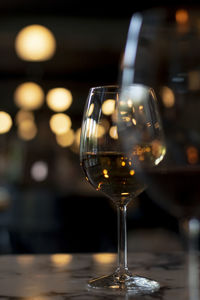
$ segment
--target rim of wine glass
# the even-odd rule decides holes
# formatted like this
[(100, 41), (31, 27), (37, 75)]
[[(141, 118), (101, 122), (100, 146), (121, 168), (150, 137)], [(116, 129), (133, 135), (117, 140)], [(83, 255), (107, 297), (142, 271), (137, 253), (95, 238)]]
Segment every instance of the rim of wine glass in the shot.
[(105, 91), (103, 92), (112, 93), (116, 93), (116, 91), (121, 92), (122, 89), (123, 91), (123, 88), (130, 88), (134, 86), (142, 86), (149, 90), (153, 91), (153, 88), (149, 86), (139, 83), (135, 83), (128, 85), (124, 87), (116, 84), (117, 85), (105, 85), (93, 87), (90, 88), (90, 92), (102, 92), (103, 89)]
[(103, 90), (108, 93), (115, 93), (115, 92), (120, 90), (120, 86), (118, 85), (104, 85), (102, 86), (98, 86), (90, 88), (91, 93), (92, 92), (96, 91), (94, 92), (98, 92), (99, 90), (99, 92)]

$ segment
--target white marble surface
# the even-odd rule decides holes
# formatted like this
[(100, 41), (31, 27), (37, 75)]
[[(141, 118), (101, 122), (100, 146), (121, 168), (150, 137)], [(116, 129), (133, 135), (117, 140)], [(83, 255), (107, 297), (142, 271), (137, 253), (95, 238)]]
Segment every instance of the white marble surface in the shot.
[(115, 270), (116, 262), (116, 254), (110, 254), (102, 255), (83, 254), (65, 255), (67, 254), (51, 255), (26, 255), (16, 256), (10, 255), (0, 256), (0, 299), (24, 299), (28, 300), (69, 299), (75, 299), (79, 300), (86, 299), (138, 299), (151, 300), (155, 299), (170, 300), (188, 300), (187, 291), (187, 276), (186, 259), (183, 253), (175, 253), (166, 254), (155, 254), (141, 253), (129, 254), (129, 269), (135, 274), (152, 278), (160, 282), (161, 286), (160, 292), (150, 295), (134, 296), (125, 292), (93, 291), (88, 290), (87, 285), (87, 281), (91, 278), (110, 273)]

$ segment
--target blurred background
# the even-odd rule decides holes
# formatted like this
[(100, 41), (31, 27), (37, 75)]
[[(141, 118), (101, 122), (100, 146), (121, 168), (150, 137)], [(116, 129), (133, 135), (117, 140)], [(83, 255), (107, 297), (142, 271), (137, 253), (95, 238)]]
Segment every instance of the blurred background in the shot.
[[(160, 5), (160, 1), (151, 1), (151, 5), (144, 1), (128, 3), (114, 3), (108, 7), (106, 1), (88, 3), (84, 0), (84, 5), (74, 1), (7, 0), (0, 2), (0, 149), (0, 253), (38, 253), (75, 252), (96, 252), (117, 251), (117, 224), (115, 208), (104, 195), (94, 190), (86, 181), (79, 164), (79, 146), (80, 128), (84, 106), (90, 86), (117, 84), (119, 79), (120, 62), (123, 54), (130, 18), (134, 12)], [(180, 242), (177, 236), (178, 228), (177, 220), (160, 209), (144, 192), (128, 209), (128, 227), (129, 249), (137, 251), (154, 249), (161, 250), (167, 246), (162, 240), (168, 243), (170, 249), (179, 249)]]

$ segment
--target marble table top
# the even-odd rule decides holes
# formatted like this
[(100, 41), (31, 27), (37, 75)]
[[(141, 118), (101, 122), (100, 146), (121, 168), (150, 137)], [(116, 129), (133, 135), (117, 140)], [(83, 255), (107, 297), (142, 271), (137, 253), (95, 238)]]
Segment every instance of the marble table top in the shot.
[(161, 289), (157, 292), (150, 295), (134, 296), (129, 293), (117, 291), (104, 291), (100, 290), (96, 291), (87, 289), (87, 281), (92, 278), (110, 273), (115, 270), (116, 262), (116, 254), (77, 254), (31, 255), (4, 255), (0, 256), (0, 299), (10, 299), (14, 300), (19, 299), (33, 300), (64, 299), (78, 299), (76, 300), (91, 299), (138, 299), (151, 300), (155, 299), (170, 300), (188, 300), (187, 291), (187, 259), (183, 253), (176, 252), (168, 254), (162, 253), (158, 254), (144, 253), (132, 253), (128, 255), (129, 269), (135, 274), (148, 277), (158, 281), (161, 285)]

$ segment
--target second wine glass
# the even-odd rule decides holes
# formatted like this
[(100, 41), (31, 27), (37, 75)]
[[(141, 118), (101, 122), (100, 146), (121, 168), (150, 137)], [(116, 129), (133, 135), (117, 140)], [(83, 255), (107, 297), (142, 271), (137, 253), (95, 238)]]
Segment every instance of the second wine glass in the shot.
[[(129, 202), (141, 193), (145, 189), (145, 185), (143, 181), (137, 173), (137, 160), (142, 159), (145, 161), (150, 159), (153, 161), (160, 158), (162, 153), (157, 151), (154, 156), (149, 157), (149, 153), (153, 153), (144, 145), (134, 144), (135, 155), (130, 157), (125, 154), (124, 148), (121, 142), (118, 119), (120, 121), (118, 114), (118, 105), (123, 105), (123, 100), (119, 99), (120, 89), (116, 86), (103, 86), (90, 89), (84, 113), (81, 133), (80, 156), (81, 165), (85, 173), (86, 178), (95, 189), (102, 192), (113, 201), (116, 206), (118, 214), (118, 266), (114, 273), (93, 279), (89, 282), (89, 286), (93, 288), (109, 288), (115, 290), (128, 290), (135, 294), (140, 294), (151, 293), (158, 290), (160, 286), (158, 282), (150, 279), (134, 275), (129, 271), (127, 263), (126, 215), (127, 206)], [(137, 95), (135, 94), (136, 105), (133, 107), (134, 99), (129, 98), (129, 106), (131, 110), (135, 109), (135, 119), (129, 119), (127, 115), (122, 116), (136, 129), (135, 133), (135, 137), (139, 144), (137, 129), (140, 133), (140, 126), (144, 126), (148, 121), (144, 120), (140, 111), (142, 108), (142, 103), (137, 102)], [(142, 100), (148, 100), (149, 106), (145, 104), (145, 108), (149, 113), (149, 119), (154, 111), (152, 106), (154, 102), (152, 91), (144, 86), (141, 91), (145, 94), (146, 98)], [(158, 122), (155, 114), (154, 123)], [(136, 86), (134, 90), (138, 90)], [(145, 133), (149, 132), (146, 129)]]

